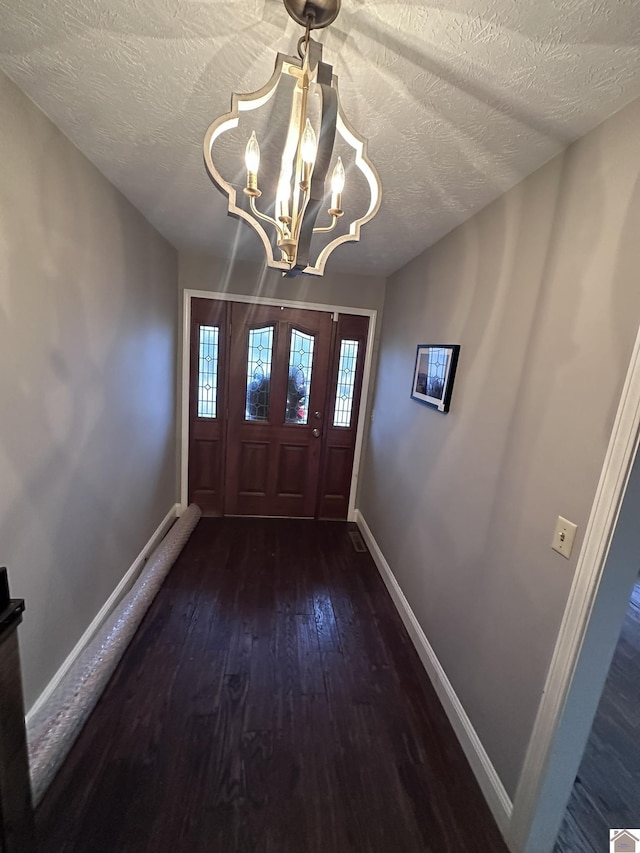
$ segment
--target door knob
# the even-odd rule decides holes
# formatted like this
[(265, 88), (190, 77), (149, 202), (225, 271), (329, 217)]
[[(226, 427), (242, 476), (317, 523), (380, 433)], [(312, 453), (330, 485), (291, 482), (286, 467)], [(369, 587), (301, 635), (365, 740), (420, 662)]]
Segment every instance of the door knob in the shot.
[(320, 431), (318, 428), (314, 428), (312, 432), (312, 435), (317, 438), (320, 436)]

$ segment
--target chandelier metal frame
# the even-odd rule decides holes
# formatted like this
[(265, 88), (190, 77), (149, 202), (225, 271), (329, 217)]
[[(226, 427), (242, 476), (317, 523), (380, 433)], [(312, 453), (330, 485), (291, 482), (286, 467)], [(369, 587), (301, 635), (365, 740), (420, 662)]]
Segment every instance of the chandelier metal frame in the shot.
[[(263, 243), (267, 265), (290, 277), (302, 273), (321, 276), (330, 253), (342, 243), (359, 240), (361, 227), (375, 216), (381, 204), (381, 189), (379, 177), (368, 156), (366, 140), (348, 122), (342, 110), (338, 95), (338, 82), (331, 65), (322, 61), (322, 45), (310, 37), (310, 32), (327, 26), (335, 20), (340, 8), (340, 0), (282, 0), (290, 16), (306, 28), (298, 43), (298, 57), (277, 53), (274, 71), (268, 82), (257, 91), (246, 94), (232, 93), (230, 111), (216, 119), (207, 130), (204, 140), (204, 158), (206, 170), (215, 186), (228, 197), (228, 215), (242, 219), (254, 228)], [(255, 132), (250, 136), (245, 154), (248, 178), (242, 194), (249, 199), (249, 209), (239, 203), (236, 187), (222, 176), (214, 162), (212, 150), (215, 142), (225, 132), (238, 127), (241, 113), (262, 107), (274, 96), (283, 75), (295, 78), (289, 122), (273, 216), (258, 208), (258, 200), (262, 194), (258, 179), (260, 152)], [(343, 214), (342, 203), (345, 174), (341, 158), (336, 163), (331, 181), (331, 202), (326, 210), (332, 220), (328, 226), (318, 227), (316, 223), (327, 195), (326, 183), (337, 132), (355, 153), (354, 163), (366, 180), (371, 194), (369, 206), (363, 215), (350, 221), (348, 229), (323, 246), (314, 260), (311, 256), (313, 234), (332, 232)], [(317, 134), (310, 123), (307, 109), (310, 90), (319, 95), (321, 100), (319, 129)], [(280, 256), (274, 256), (273, 233)]]

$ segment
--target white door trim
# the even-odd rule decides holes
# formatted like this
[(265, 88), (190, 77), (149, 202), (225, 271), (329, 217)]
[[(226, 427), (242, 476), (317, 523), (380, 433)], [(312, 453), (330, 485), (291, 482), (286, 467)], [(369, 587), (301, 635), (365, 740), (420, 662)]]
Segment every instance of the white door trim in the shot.
[(185, 289), (183, 297), (183, 313), (181, 389), (181, 449), (180, 498), (182, 511), (188, 504), (188, 448), (189, 426), (189, 390), (191, 303), (192, 298), (214, 299), (220, 301), (240, 302), (279, 306), (338, 314), (348, 314), (369, 317), (369, 328), (356, 436), (355, 449), (349, 501), (348, 521), (355, 521), (355, 503), (362, 452), (366, 419), (366, 412), (373, 361), (373, 352), (377, 315), (377, 310), (298, 301), (191, 289)]
[[(511, 849), (531, 853), (547, 853), (547, 834), (554, 800), (562, 813), (572, 785), (563, 779), (562, 766), (568, 762), (578, 764), (587, 741), (570, 745), (558, 743), (557, 737), (561, 724), (564, 731), (571, 728), (571, 720), (565, 717), (577, 712), (567, 706), (577, 667), (584, 662), (581, 658), (584, 644), (628, 482), (636, 456), (640, 431), (640, 333), (639, 329), (626, 377), (609, 443), (562, 622), (514, 801), (510, 835)], [(547, 829), (536, 820), (544, 810)]]

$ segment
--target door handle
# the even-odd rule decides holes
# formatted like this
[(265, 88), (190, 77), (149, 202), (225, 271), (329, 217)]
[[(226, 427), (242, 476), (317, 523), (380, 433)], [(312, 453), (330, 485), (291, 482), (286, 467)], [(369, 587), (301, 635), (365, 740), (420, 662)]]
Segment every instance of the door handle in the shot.
[(320, 431), (318, 428), (314, 428), (312, 432), (312, 435), (316, 438), (320, 437)]

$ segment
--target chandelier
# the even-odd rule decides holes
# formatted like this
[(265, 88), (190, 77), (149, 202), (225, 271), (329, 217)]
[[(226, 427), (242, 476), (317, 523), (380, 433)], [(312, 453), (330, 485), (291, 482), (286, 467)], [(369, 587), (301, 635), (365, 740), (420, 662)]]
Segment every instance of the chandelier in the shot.
[[(278, 54), (272, 78), (258, 91), (248, 94), (231, 94), (231, 111), (214, 120), (204, 138), (204, 161), (211, 180), (228, 198), (228, 214), (250, 223), (263, 242), (267, 266), (281, 270), (286, 277), (303, 273), (321, 276), (330, 252), (345, 242), (359, 240), (361, 226), (376, 216), (382, 198), (379, 178), (367, 154), (366, 140), (347, 122), (341, 107), (332, 66), (322, 61), (322, 45), (310, 37), (311, 31), (331, 25), (340, 10), (340, 0), (282, 0), (290, 16), (306, 30), (298, 42), (297, 57)], [(244, 146), (244, 169), (240, 156)]]

